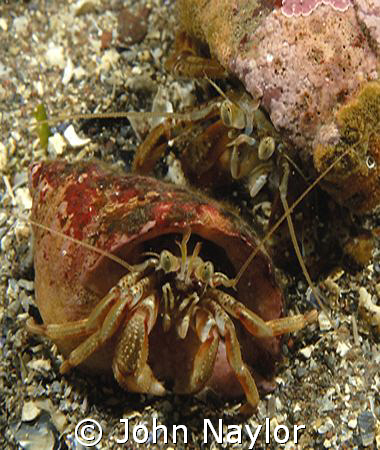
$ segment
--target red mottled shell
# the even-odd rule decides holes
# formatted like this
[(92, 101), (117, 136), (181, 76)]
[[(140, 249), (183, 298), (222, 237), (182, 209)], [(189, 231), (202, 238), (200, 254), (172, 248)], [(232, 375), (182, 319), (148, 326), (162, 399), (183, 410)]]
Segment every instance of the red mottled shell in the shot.
[[(73, 164), (58, 160), (33, 164), (30, 169), (29, 182), (33, 199), (32, 220), (50, 228), (122, 257), (129, 263), (142, 262), (146, 257), (142, 253), (147, 250), (159, 252), (168, 245), (172, 251), (176, 248), (175, 239), (189, 226), (193, 234), (204, 241), (202, 249), (211, 241), (211, 258), (216, 267), (228, 259), (233, 272), (237, 272), (257, 244), (257, 239), (250, 228), (238, 217), (215, 201), (188, 189), (167, 184), (152, 178), (116, 173), (106, 166), (97, 162), (84, 162)], [(36, 301), (44, 323), (64, 323), (87, 317), (98, 302), (127, 270), (115, 262), (58, 234), (34, 227), (35, 239), (35, 278)], [(266, 253), (260, 252), (240, 280), (235, 297), (266, 320), (281, 317), (283, 310), (282, 294), (275, 281), (270, 260)], [(240, 325), (236, 325), (245, 360), (265, 375), (273, 371), (274, 361), (279, 356), (280, 338), (258, 340), (247, 334)], [(161, 328), (160, 318), (156, 323), (149, 340), (149, 352), (151, 363), (161, 374), (178, 370), (178, 362), (168, 340), (157, 328)], [(111, 370), (112, 341), (107, 348), (97, 352), (86, 365), (93, 368)], [(65, 355), (72, 350), (77, 343), (64, 341), (57, 344)], [(191, 340), (185, 343), (179, 341), (176, 345), (183, 346), (183, 353), (191, 352)], [(156, 290), (161, 294), (159, 285)]]

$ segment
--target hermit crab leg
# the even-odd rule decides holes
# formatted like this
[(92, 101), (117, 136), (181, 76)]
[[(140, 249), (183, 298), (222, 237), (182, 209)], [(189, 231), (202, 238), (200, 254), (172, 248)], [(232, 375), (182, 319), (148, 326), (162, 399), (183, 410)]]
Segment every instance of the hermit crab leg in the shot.
[(155, 395), (163, 395), (165, 392), (165, 388), (155, 377), (151, 369), (147, 363), (148, 353), (148, 337), (156, 321), (158, 312), (158, 302), (153, 293), (139, 303), (139, 305), (131, 312), (126, 321), (126, 323), (118, 340), (112, 366), (115, 378), (122, 387), (131, 392), (148, 393)]
[(71, 322), (66, 324), (55, 324), (43, 325), (37, 324), (33, 318), (29, 318), (26, 323), (26, 327), (28, 332), (50, 338), (51, 340), (57, 339), (74, 338), (86, 336), (95, 331), (88, 326), (88, 319), (84, 319), (76, 321)]
[(297, 331), (305, 327), (309, 324), (317, 320), (318, 316), (318, 312), (316, 310), (312, 310), (304, 315), (300, 314), (301, 315), (290, 316), (278, 319), (271, 320), (265, 323), (272, 329), (273, 336), (277, 336), (288, 333)]
[(100, 337), (101, 329), (92, 334), (74, 350), (70, 354), (68, 358), (61, 364), (60, 369), (60, 373), (63, 374), (67, 373), (72, 367), (75, 367), (84, 361), (93, 353), (100, 347)]
[[(259, 396), (255, 382), (248, 368), (243, 361), (240, 349), (240, 345), (236, 335), (235, 327), (228, 315), (218, 303), (212, 300), (208, 301), (206, 299), (205, 303), (213, 315), (220, 335), (224, 338), (226, 349), (227, 358), (229, 363), (244, 391), (248, 403), (251, 408), (256, 408), (259, 402)], [(244, 406), (242, 412), (246, 410)]]
[(171, 287), (170, 283), (166, 282), (162, 287), (162, 295), (164, 306), (163, 318), (162, 322), (163, 326), (163, 331), (166, 332), (170, 329), (171, 323), (171, 317), (170, 313), (174, 308), (174, 296)]
[(217, 354), (219, 343), (219, 335), (215, 321), (211, 313), (203, 308), (197, 307), (194, 312), (195, 322), (195, 329), (198, 337), (201, 342), (193, 361), (192, 369), (190, 373), (189, 378), (183, 387), (176, 385), (175, 391), (183, 393), (192, 393), (200, 391), (204, 386), (211, 376)]
[(182, 317), (177, 325), (177, 332), (178, 336), (182, 339), (186, 338), (191, 319), (192, 319), (195, 308), (197, 304), (200, 300), (200, 298), (196, 292), (193, 292), (192, 294), (185, 298), (178, 308), (179, 312), (183, 311), (187, 306), (188, 309), (183, 317)]
[(130, 286), (135, 285), (141, 274), (137, 272), (131, 272), (120, 279), (117, 285), (113, 287), (110, 291), (97, 305), (91, 313), (88, 318), (63, 324), (58, 324), (38, 325), (33, 318), (29, 319), (26, 324), (28, 330), (33, 333), (42, 335), (51, 339), (59, 339), (83, 337), (92, 333), (98, 328), (100, 327), (112, 306), (120, 297), (122, 291), (126, 292)]
[(226, 70), (221, 66), (217, 60), (201, 57), (199, 54), (195, 41), (184, 32), (181, 32), (177, 34), (175, 41), (175, 50), (165, 63), (165, 69), (177, 77), (183, 76), (187, 78), (202, 78), (206, 75), (212, 78), (225, 78), (227, 74)]
[[(103, 301), (103, 306), (97, 310), (104, 313), (104, 319), (98, 325), (98, 329), (92, 333), (89, 337), (70, 353), (69, 357), (64, 361), (60, 369), (60, 373), (65, 373), (71, 368), (76, 366), (84, 361), (102, 345), (117, 332), (127, 312), (131, 310), (152, 287), (154, 283), (154, 276), (144, 277), (129, 289), (129, 292), (126, 288), (131, 280), (123, 281), (128, 275), (120, 280), (110, 293), (113, 291), (113, 296)], [(61, 336), (57, 333), (55, 338), (60, 340)], [(108, 312), (104, 311), (106, 304), (109, 308)], [(99, 314), (97, 320), (101, 318)], [(63, 330), (66, 325), (62, 325)]]
[(247, 330), (253, 335), (257, 337), (264, 338), (273, 336), (271, 328), (267, 325), (265, 321), (252, 311), (239, 302), (232, 296), (224, 292), (217, 289), (213, 289), (208, 292), (212, 298), (217, 301), (222, 308), (233, 317), (239, 320)]
[[(197, 110), (190, 113), (179, 114), (171, 113), (162, 114), (167, 120), (153, 128), (137, 150), (132, 165), (132, 172), (136, 173), (145, 174), (150, 173), (159, 159), (164, 155), (167, 148), (169, 140), (174, 140), (184, 132), (192, 124), (204, 119), (208, 116), (212, 117), (218, 115), (219, 106), (219, 102), (213, 102)], [(168, 118), (168, 114), (173, 116)], [(139, 114), (146, 115), (143, 112)]]
[(250, 332), (253, 336), (261, 338), (278, 336), (287, 333), (297, 331), (303, 328), (308, 324), (316, 320), (318, 315), (315, 309), (304, 315), (301, 314), (290, 317), (285, 317), (266, 322), (256, 314), (230, 295), (220, 290), (215, 289), (210, 291), (210, 296), (217, 301), (222, 308), (233, 317), (239, 320), (249, 333)]

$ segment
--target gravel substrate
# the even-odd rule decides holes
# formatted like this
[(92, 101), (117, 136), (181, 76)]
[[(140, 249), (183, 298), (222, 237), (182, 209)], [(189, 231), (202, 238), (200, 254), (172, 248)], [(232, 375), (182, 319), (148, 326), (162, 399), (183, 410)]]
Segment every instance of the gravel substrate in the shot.
[[(115, 384), (74, 370), (64, 377), (58, 373), (62, 359), (56, 347), (46, 340), (31, 336), (25, 331), (25, 322), (30, 312), (35, 315), (31, 228), (25, 219), (32, 204), (27, 187), (27, 168), (32, 160), (62, 156), (73, 161), (85, 158), (97, 157), (128, 168), (138, 140), (135, 130), (144, 132), (145, 122), (134, 123), (134, 130), (126, 119), (77, 122), (63, 119), (52, 126), (52, 131), (61, 134), (71, 122), (80, 139), (90, 139), (89, 143), (72, 147), (58, 137), (46, 150), (41, 150), (36, 133), (32, 129), (33, 111), (42, 102), (51, 118), (68, 114), (127, 110), (150, 111), (157, 91), (161, 100), (167, 95), (175, 110), (196, 101), (194, 83), (175, 80), (164, 71), (163, 64), (173, 41), (176, 22), (174, 1), (135, 0), (41, 1), (32, 0), (24, 2), (10, 1), (0, 7), (0, 115), (1, 129), (0, 152), (0, 291), (1, 349), (0, 372), (0, 449), (83, 449), (75, 438), (75, 427), (82, 419), (92, 418), (102, 426), (103, 436), (94, 449), (136, 448), (143, 434), (132, 435), (135, 426), (144, 424), (150, 435), (141, 448), (249, 448), (251, 441), (247, 426), (253, 435), (259, 425), (263, 425), (256, 442), (256, 448), (278, 448), (273, 430), (279, 425), (287, 426), (291, 435), (284, 448), (380, 448), (380, 313), (375, 304), (380, 302), (380, 245), (375, 239), (374, 259), (355, 274), (340, 268), (320, 282), (335, 324), (336, 330), (321, 316), (319, 322), (284, 339), (284, 359), (278, 368), (276, 390), (262, 399), (257, 413), (246, 422), (235, 414), (240, 403), (231, 403), (210, 394), (201, 398), (174, 396), (160, 398), (126, 393)], [(311, 308), (306, 299), (307, 285), (300, 274), (296, 279), (282, 273), (290, 313)], [(206, 443), (204, 433), (205, 419), (210, 419), (217, 432), (220, 418), (223, 422), (224, 442), (219, 444), (210, 431)], [(188, 432), (187, 445), (180, 430), (177, 444), (173, 443), (172, 425), (184, 425)], [(362, 220), (367, 229), (380, 229), (379, 214)], [(153, 422), (169, 427), (168, 443), (163, 431), (157, 433), (158, 443), (154, 443)], [(129, 419), (130, 439), (126, 444), (117, 443), (124, 435), (124, 425), (119, 419)], [(304, 426), (295, 445), (293, 430), (294, 425)], [(132, 27), (118, 27), (120, 17), (127, 18)], [(264, 432), (270, 422), (269, 443)], [(237, 426), (242, 426), (240, 444)], [(372, 310), (366, 314), (360, 314), (359, 302), (363, 311)], [(277, 437), (283, 438), (284, 427)]]

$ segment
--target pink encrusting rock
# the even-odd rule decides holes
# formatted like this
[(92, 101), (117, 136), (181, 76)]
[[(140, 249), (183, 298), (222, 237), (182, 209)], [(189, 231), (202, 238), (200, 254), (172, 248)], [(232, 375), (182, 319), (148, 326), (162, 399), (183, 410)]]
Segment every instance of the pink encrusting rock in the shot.
[[(379, 79), (380, 55), (380, 0), (287, 0), (279, 1), (249, 0), (212, 0), (208, 2), (179, 0), (181, 12), (186, 10), (186, 4), (192, 4), (192, 24), (187, 23), (183, 14), (185, 26), (190, 32), (207, 41), (212, 55), (231, 73), (237, 76), (253, 96), (261, 98), (261, 105), (268, 113), (274, 125), (283, 136), (302, 151), (302, 156), (310, 160), (316, 146), (323, 147), (338, 145), (341, 140), (341, 132), (335, 120), (335, 113), (356, 95), (365, 83)], [(380, 184), (376, 171), (373, 185)], [(363, 172), (367, 155), (363, 149)], [(376, 158), (380, 152), (376, 151), (372, 158), (380, 166)], [(359, 196), (356, 202), (363, 202)]]
[(282, 13), (288, 17), (296, 16), (297, 17), (301, 15), (306, 16), (310, 15), (319, 5), (323, 4), (331, 6), (334, 9), (338, 11), (345, 11), (351, 4), (351, 0), (283, 0), (281, 9)]
[(300, 146), (310, 145), (315, 138), (319, 139), (318, 132), (320, 125), (326, 122), (335, 108), (340, 104), (365, 81), (378, 78), (377, 67), (379, 60), (367, 42), (356, 18), (355, 10), (352, 6), (344, 12), (335, 12), (330, 6), (322, 5), (308, 17), (288, 18), (279, 11), (274, 11), (251, 36), (245, 52), (239, 52), (234, 60), (230, 60), (228, 65), (244, 83), (249, 92), (262, 94), (262, 104), (268, 112), (275, 127), (286, 131), (293, 142)]

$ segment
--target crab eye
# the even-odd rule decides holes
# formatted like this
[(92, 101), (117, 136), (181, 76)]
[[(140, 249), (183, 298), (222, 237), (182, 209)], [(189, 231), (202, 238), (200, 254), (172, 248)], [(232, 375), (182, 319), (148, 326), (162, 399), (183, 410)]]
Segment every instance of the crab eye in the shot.
[(168, 273), (176, 270), (176, 265), (175, 263), (176, 259), (174, 255), (167, 250), (163, 250), (160, 255), (160, 260), (159, 265), (158, 267), (164, 271), (166, 273)]
[(236, 129), (244, 129), (246, 125), (246, 119), (244, 111), (238, 106), (226, 99), (221, 105), (220, 112), (223, 123), (228, 127), (232, 127)]
[(273, 154), (275, 149), (275, 140), (270, 136), (269, 136), (262, 138), (259, 144), (258, 151), (258, 156), (260, 160), (264, 160), (265, 161), (269, 159)]
[(231, 125), (231, 116), (232, 114), (230, 105), (228, 101), (224, 101), (221, 106), (220, 110), (221, 118), (224, 124), (228, 127), (232, 126)]
[(208, 283), (213, 275), (214, 273), (214, 267), (212, 263), (213, 262), (208, 261), (198, 266), (196, 273), (197, 278), (204, 283)]

